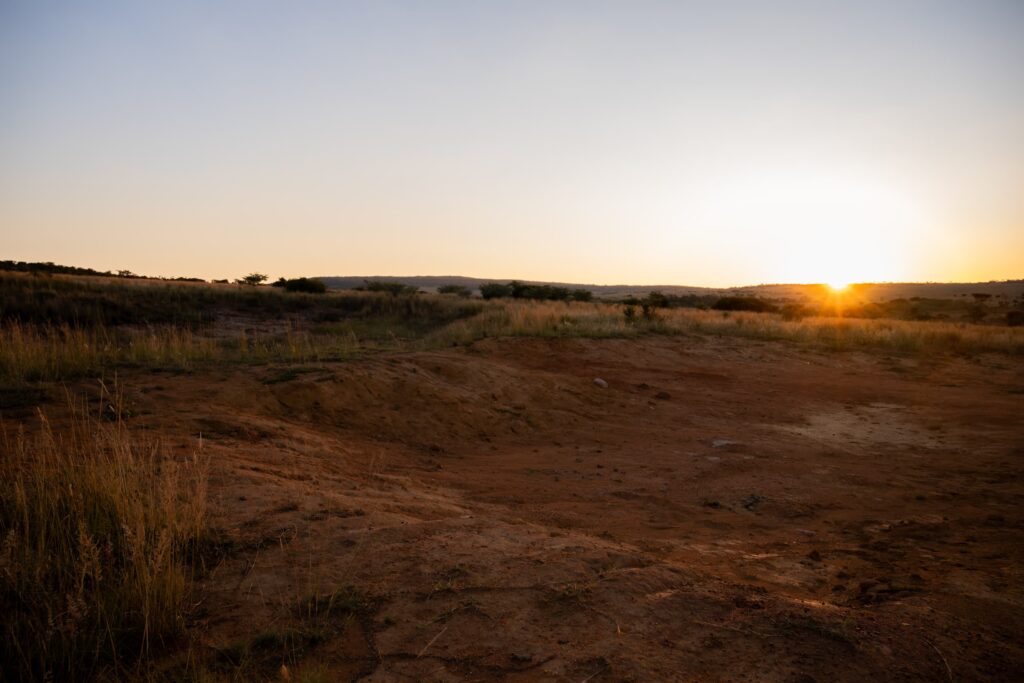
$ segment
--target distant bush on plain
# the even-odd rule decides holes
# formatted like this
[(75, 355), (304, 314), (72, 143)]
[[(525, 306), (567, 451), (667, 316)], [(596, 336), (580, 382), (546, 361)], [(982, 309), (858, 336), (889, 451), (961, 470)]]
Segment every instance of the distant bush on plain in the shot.
[(463, 285), (452, 284), (440, 286), (437, 293), (451, 295), (455, 295), (464, 298), (469, 298), (473, 292), (470, 288)]
[(779, 307), (769, 301), (758, 297), (748, 296), (727, 296), (719, 299), (713, 304), (712, 309), (720, 311), (739, 311), (762, 312), (777, 312)]
[(530, 284), (517, 281), (512, 281), (506, 284), (491, 283), (480, 286), (481, 295), (485, 299), (508, 298), (541, 301), (590, 301), (594, 298), (592, 292), (586, 289), (561, 287), (550, 285)]
[(381, 292), (389, 294), (393, 296), (407, 296), (416, 294), (420, 291), (418, 287), (397, 282), (374, 280), (365, 281), (364, 290), (372, 292)]
[(302, 277), (293, 279), (288, 279), (281, 277), (270, 286), (281, 288), (289, 292), (297, 292), (317, 294), (327, 293), (327, 286), (319, 279)]

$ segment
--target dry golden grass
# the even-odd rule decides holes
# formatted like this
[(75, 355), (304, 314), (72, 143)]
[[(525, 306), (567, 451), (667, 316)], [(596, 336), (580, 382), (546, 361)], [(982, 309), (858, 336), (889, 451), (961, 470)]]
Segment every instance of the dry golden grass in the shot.
[(385, 300), (390, 307), (385, 315), (370, 315), (278, 333), (253, 334), (240, 331), (231, 336), (211, 337), (183, 326), (111, 327), (42, 326), (12, 322), (0, 326), (0, 382), (9, 384), (102, 375), (121, 367), (151, 367), (186, 370), (207, 362), (313, 362), (345, 359), (369, 351), (439, 348), (491, 337), (516, 336), (557, 337), (634, 337), (645, 334), (704, 334), (787, 341), (822, 349), (974, 354), (987, 353), (1024, 354), (1024, 328), (946, 322), (818, 317), (791, 320), (769, 313), (725, 312), (683, 308), (657, 310), (653, 318), (628, 320), (621, 305), (575, 302), (492, 301), (478, 304), (475, 315), (452, 315), (449, 319), (431, 300), (443, 297), (419, 296), (406, 305)]
[(44, 420), (37, 433), (3, 433), (0, 466), (0, 606), (3, 610), (0, 680), (83, 680), (102, 673), (118, 678), (157, 649), (178, 639), (184, 630), (192, 572), (191, 564), (205, 536), (206, 470), (199, 456), (177, 461), (164, 453), (158, 442), (137, 439), (118, 418), (107, 422), (76, 409), (68, 425), (58, 430)]
[(943, 322), (821, 317), (787, 320), (776, 314), (743, 312), (725, 312), (682, 308), (657, 311), (653, 319), (626, 320), (623, 306), (595, 303), (537, 302), (504, 302), (490, 307), (475, 317), (454, 322), (425, 339), (434, 343), (463, 343), (482, 338), (503, 336), (632, 337), (650, 333), (736, 336), (767, 340), (784, 340), (832, 350), (871, 349), (910, 352), (1003, 353), (1024, 354), (1024, 328), (1016, 328)]
[(361, 348), (358, 338), (347, 334), (315, 335), (304, 331), (259, 335), (242, 332), (228, 338), (216, 339), (199, 335), (185, 327), (163, 326), (140, 329), (99, 327), (79, 328), (68, 326), (38, 326), (10, 323), (0, 328), (0, 381), (10, 384), (35, 381), (58, 380), (84, 376), (100, 376), (119, 367), (153, 367), (188, 371), (199, 363), (212, 361), (229, 362), (253, 362), (270, 361), (305, 362), (337, 359), (350, 356)]

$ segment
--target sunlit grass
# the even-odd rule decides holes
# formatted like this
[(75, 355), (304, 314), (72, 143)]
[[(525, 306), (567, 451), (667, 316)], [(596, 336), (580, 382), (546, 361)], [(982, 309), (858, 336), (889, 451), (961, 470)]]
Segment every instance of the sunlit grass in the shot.
[(454, 322), (426, 339), (438, 343), (463, 343), (488, 337), (516, 336), (567, 337), (635, 337), (647, 334), (700, 334), (795, 342), (809, 347), (838, 350), (873, 350), (974, 354), (988, 352), (1018, 354), (1024, 353), (1024, 329), (943, 322), (821, 317), (787, 320), (776, 314), (744, 312), (724, 312), (695, 309), (658, 310), (650, 321), (640, 317), (631, 323), (623, 313), (625, 307), (597, 303), (527, 302), (506, 302), (469, 319)]

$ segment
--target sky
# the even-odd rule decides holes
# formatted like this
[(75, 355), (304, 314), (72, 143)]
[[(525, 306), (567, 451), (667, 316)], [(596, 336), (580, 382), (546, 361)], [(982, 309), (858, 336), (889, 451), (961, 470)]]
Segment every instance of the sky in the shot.
[(1024, 1), (1006, 0), (707, 1), (312, 2), (140, 2), (0, 0), (0, 259), (43, 261), (156, 275), (231, 279), (256, 270), (276, 276), (450, 274), (603, 284), (679, 284), (721, 286), (785, 282), (970, 281), (1024, 278)]

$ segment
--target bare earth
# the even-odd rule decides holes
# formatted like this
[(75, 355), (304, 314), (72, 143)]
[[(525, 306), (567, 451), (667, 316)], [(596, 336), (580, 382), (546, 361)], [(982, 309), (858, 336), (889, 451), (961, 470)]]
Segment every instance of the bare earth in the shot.
[[(153, 427), (184, 451), (195, 450), (198, 435), (211, 462), (212, 521), (233, 541), (228, 554), (201, 583), (195, 631), (215, 654), (266, 629), (302, 628), (301, 599), (350, 586), (365, 600), (361, 608), (332, 623), (331, 638), (308, 646), (292, 670), (318, 663), (340, 681), (710, 681), (1021, 680), (1024, 676), (1024, 364), (1017, 358), (935, 359), (808, 351), (789, 345), (740, 339), (656, 338), (640, 340), (502, 340), (447, 351), (390, 355), (305, 369), (236, 367), (191, 376), (140, 374), (124, 378), (137, 429)], [(273, 677), (282, 661), (269, 657), (264, 670)]]

